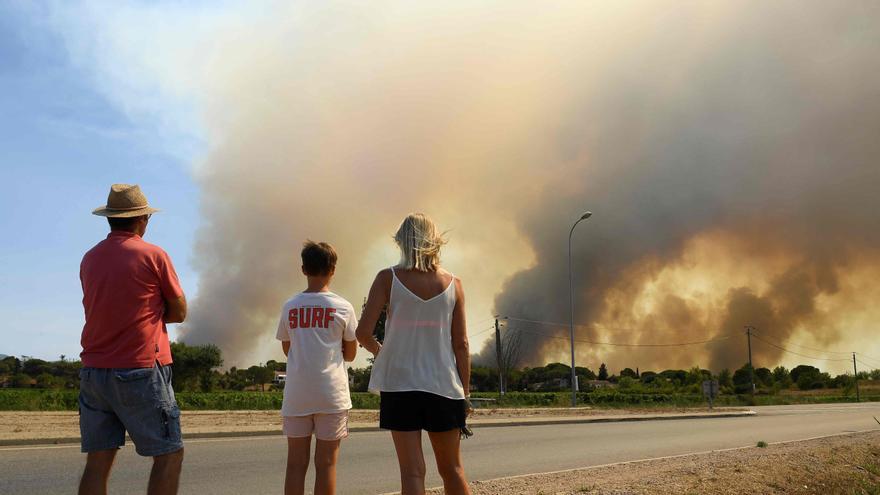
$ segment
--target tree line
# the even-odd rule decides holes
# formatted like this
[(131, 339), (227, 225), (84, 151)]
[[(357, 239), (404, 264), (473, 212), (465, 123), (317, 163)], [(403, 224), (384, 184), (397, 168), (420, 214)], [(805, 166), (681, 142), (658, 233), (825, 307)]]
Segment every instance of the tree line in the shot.
[[(784, 367), (750, 369), (748, 363), (735, 370), (724, 369), (715, 374), (708, 370), (695, 367), (687, 370), (675, 369), (653, 371), (625, 368), (613, 375), (605, 364), (601, 363), (596, 372), (586, 367), (575, 367), (581, 390), (586, 390), (591, 386), (614, 386), (621, 390), (691, 393), (700, 393), (702, 381), (717, 380), (722, 394), (741, 394), (750, 392), (753, 378), (757, 393), (772, 393), (789, 389), (807, 390), (828, 388), (841, 389), (846, 393), (856, 384), (851, 374), (832, 376), (811, 365), (798, 365), (790, 370)], [(176, 342), (171, 344), (173, 359), (173, 380), (176, 391), (256, 390), (262, 391), (280, 388), (274, 381), (276, 372), (284, 372), (287, 363), (272, 360), (245, 368), (232, 367), (221, 372), (223, 362), (221, 350), (214, 345), (188, 345)], [(19, 388), (78, 388), (81, 361), (68, 359), (64, 355), (54, 362), (33, 358), (8, 356), (0, 360), (0, 386)], [(570, 367), (561, 363), (552, 363), (539, 367), (514, 368), (501, 364), (507, 391), (547, 391), (564, 390), (569, 387)], [(474, 365), (472, 369), (471, 386), (473, 391), (497, 391), (499, 376), (498, 367)], [(350, 368), (348, 372), (352, 391), (357, 392), (367, 391), (371, 367)], [(859, 372), (859, 380), (880, 380), (880, 369), (869, 372)]]

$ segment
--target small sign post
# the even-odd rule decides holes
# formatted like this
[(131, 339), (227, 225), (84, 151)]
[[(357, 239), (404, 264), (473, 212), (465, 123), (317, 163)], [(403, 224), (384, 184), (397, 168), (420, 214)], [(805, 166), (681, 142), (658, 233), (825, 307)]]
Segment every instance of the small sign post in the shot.
[(707, 398), (709, 405), (710, 411), (713, 407), (714, 399), (718, 396), (719, 388), (719, 384), (717, 380), (707, 380), (702, 382), (702, 387), (703, 395)]

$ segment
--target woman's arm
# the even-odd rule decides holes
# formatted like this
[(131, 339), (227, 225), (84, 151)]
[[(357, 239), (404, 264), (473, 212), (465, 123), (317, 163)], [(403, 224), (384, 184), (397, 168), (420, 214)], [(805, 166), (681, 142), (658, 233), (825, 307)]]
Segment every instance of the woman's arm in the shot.
[(375, 338), (374, 333), (375, 327), (383, 309), (388, 301), (391, 283), (391, 273), (390, 269), (385, 269), (378, 273), (371, 287), (364, 312), (361, 316), (356, 331), (356, 336), (359, 343), (370, 352), (376, 356), (379, 352), (381, 346)]
[(465, 298), (461, 282), (457, 277), (454, 282), (456, 285), (456, 303), (453, 312), (453, 316), (451, 328), (452, 344), (453, 350), (456, 360), (456, 367), (466, 396), (470, 395), (470, 356), (466, 325), (465, 308)]

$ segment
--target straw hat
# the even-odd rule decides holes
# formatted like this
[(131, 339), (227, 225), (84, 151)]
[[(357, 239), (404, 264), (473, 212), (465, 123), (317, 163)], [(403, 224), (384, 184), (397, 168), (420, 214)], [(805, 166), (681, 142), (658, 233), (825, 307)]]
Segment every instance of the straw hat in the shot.
[(95, 209), (92, 213), (99, 216), (124, 218), (141, 216), (151, 214), (160, 210), (150, 207), (146, 198), (141, 191), (138, 185), (120, 184), (112, 184), (106, 206), (102, 206)]

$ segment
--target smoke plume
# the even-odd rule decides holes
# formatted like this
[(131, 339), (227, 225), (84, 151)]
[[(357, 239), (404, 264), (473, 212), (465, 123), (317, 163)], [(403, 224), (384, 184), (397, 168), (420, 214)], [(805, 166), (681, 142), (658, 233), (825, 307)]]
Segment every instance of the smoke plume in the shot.
[[(305, 238), (331, 242), (341, 254), (335, 290), (358, 305), (377, 270), (397, 260), (390, 236), (406, 212), (425, 211), (451, 233), (443, 264), (464, 280), (471, 333), (479, 343), (494, 312), (509, 316), (508, 329), (521, 330), (524, 365), (566, 359), (567, 338), (568, 300), (567, 236), (572, 222), (587, 208), (595, 215), (577, 227), (572, 240), (577, 340), (634, 343), (688, 342), (737, 335), (725, 341), (659, 350), (578, 344), (578, 361), (595, 369), (602, 359), (612, 367), (739, 366), (745, 359), (743, 325), (757, 326), (756, 334), (779, 345), (795, 340), (819, 347), (869, 344), (866, 322), (878, 316), (871, 303), (878, 295), (880, 219), (875, 187), (880, 183), (880, 76), (878, 8), (874, 2), (812, 4), (808, 10), (799, 2), (710, 3), (570, 3), (548, 8), (510, 2), (419, 4), (280, 5), (273, 15), (216, 33), (201, 88), (210, 150), (198, 172), (204, 218), (194, 252), (201, 282), (183, 340), (219, 344), (229, 364), (244, 364), (269, 355), (278, 311), (285, 298), (303, 287), (297, 251)], [(755, 342), (756, 365), (773, 365), (784, 358), (780, 349)]]

